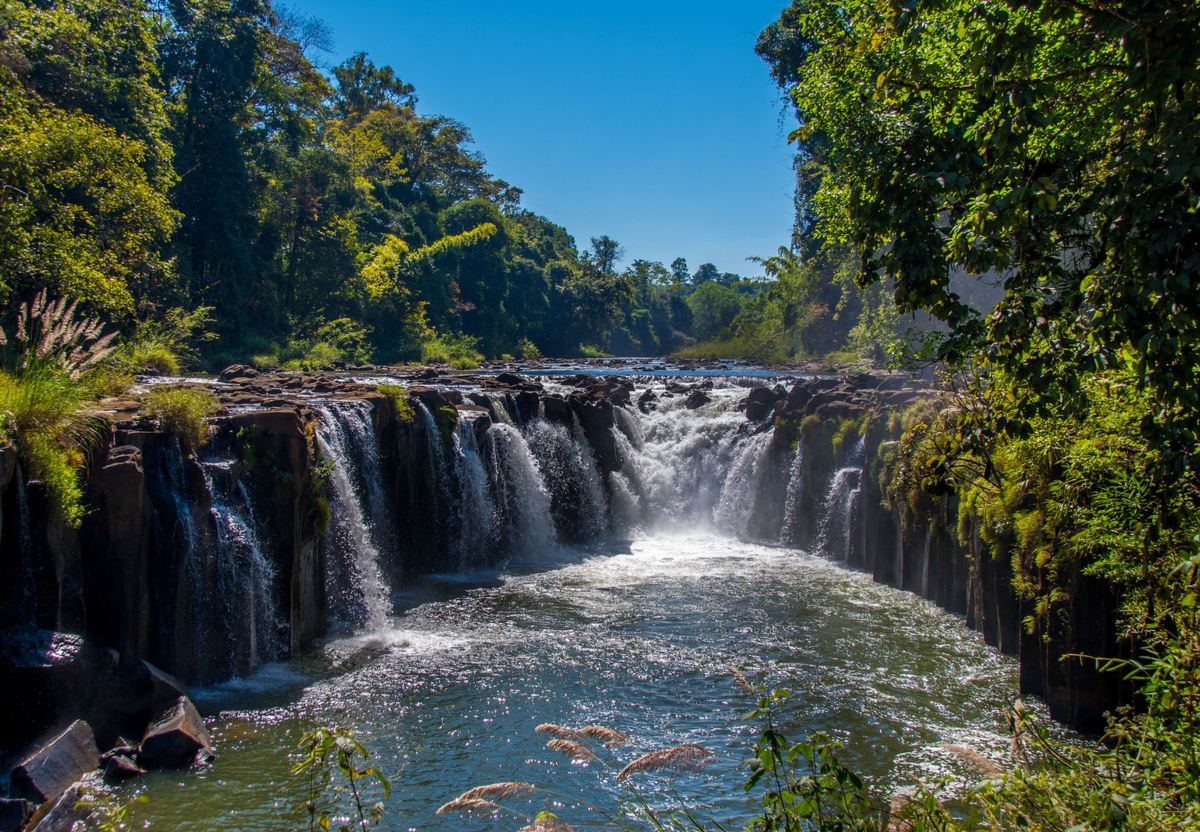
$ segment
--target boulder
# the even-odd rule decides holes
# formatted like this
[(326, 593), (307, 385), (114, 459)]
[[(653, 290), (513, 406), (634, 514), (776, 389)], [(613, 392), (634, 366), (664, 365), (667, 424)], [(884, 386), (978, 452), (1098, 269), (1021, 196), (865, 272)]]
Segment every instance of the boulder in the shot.
[(512, 386), (522, 386), (526, 380), (515, 374), (507, 372), (502, 372), (496, 376), (496, 381), (500, 384)]
[(94, 789), (90, 785), (74, 783), (52, 803), (48, 803), (36, 810), (24, 832), (77, 832), (77, 830), (92, 828), (95, 820), (92, 816), (96, 806)]
[(542, 398), (544, 414), (547, 420), (558, 422), (569, 427), (573, 424), (572, 412), (569, 402), (563, 397), (552, 395), (547, 395)]
[(688, 396), (685, 405), (688, 409), (693, 410), (703, 406), (711, 402), (711, 398), (699, 389), (692, 391)]
[(76, 720), (56, 737), (19, 763), (12, 773), (10, 779), (10, 792), (14, 797), (23, 798), (40, 805), (57, 798), (86, 773), (97, 768), (99, 753), (93, 732), (89, 725), (81, 720)]
[(751, 390), (745, 400), (745, 410), (747, 418), (752, 421), (760, 421), (772, 413), (776, 401), (779, 397), (775, 391), (765, 387), (756, 387)]
[(646, 389), (637, 400), (637, 407), (643, 414), (647, 414), (656, 408), (659, 398), (651, 389)]
[(25, 799), (0, 799), (0, 832), (18, 832), (27, 822), (37, 807)]
[(140, 767), (128, 756), (124, 754), (115, 754), (107, 758), (104, 767), (104, 780), (111, 784), (116, 784), (135, 777), (145, 774), (146, 770)]
[(233, 382), (244, 381), (258, 377), (258, 371), (251, 367), (239, 364), (235, 364), (229, 366), (222, 370), (218, 377), (221, 382)]
[(157, 717), (147, 729), (142, 741), (137, 758), (139, 764), (144, 767), (166, 769), (187, 768), (194, 764), (199, 754), (210, 759), (214, 754), (210, 737), (202, 719), (192, 702), (186, 696), (181, 696)]

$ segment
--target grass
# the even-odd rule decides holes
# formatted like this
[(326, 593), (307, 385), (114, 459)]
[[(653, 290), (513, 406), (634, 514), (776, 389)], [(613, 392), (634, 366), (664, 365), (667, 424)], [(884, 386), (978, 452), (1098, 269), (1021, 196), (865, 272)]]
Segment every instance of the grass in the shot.
[(416, 411), (409, 399), (404, 388), (398, 385), (379, 384), (377, 390), (387, 396), (392, 404), (394, 413), (399, 422), (410, 423), (416, 419)]
[(0, 436), (16, 447), (28, 478), (42, 483), (46, 490), (53, 510), (72, 527), (78, 527), (84, 513), (79, 473), (88, 450), (98, 437), (97, 419), (84, 411), (91, 397), (88, 385), (72, 378), (61, 369), (49, 363), (36, 362), (17, 373), (0, 371)]
[(175, 436), (186, 451), (195, 451), (207, 441), (210, 434), (208, 418), (220, 408), (219, 400), (211, 391), (198, 387), (161, 387), (153, 390), (143, 399), (143, 410), (158, 420), (161, 429)]
[(447, 364), (456, 369), (473, 369), (478, 367), (485, 358), (478, 350), (478, 338), (461, 335), (435, 335), (421, 345), (421, 358), (423, 362), (434, 364)]

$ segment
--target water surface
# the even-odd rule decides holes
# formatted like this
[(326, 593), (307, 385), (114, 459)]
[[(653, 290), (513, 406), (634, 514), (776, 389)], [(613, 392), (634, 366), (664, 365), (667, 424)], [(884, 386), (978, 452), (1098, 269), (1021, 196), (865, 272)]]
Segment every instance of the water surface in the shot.
[[(757, 729), (743, 718), (754, 702), (732, 683), (727, 665), (739, 666), (751, 680), (793, 692), (782, 726), (794, 739), (820, 730), (846, 742), (845, 756), (885, 792), (906, 786), (916, 774), (964, 770), (942, 744), (967, 744), (1002, 762), (1006, 743), (1001, 709), (1016, 693), (1016, 667), (952, 617), (925, 601), (803, 552), (742, 542), (714, 534), (654, 534), (588, 551), (567, 551), (559, 561), (509, 567), (503, 571), (430, 577), (396, 594), (398, 612), (379, 633), (333, 639), (304, 658), (269, 666), (254, 676), (201, 692), (197, 703), (209, 714), (220, 758), (201, 773), (154, 774), (140, 782), (149, 802), (137, 808), (136, 824), (163, 830), (288, 830), (298, 793), (288, 786), (288, 771), (298, 736), (314, 723), (354, 726), (394, 786), (382, 829), (516, 829), (525, 823), (517, 814), (483, 819), (434, 815), (436, 807), (474, 785), (505, 780), (532, 781), (547, 790), (508, 805), (525, 817), (548, 807), (573, 824), (602, 824), (627, 795), (615, 782), (612, 769), (647, 751), (682, 742), (700, 742), (717, 756), (703, 772), (674, 780), (646, 777), (638, 783), (652, 803), (670, 805), (672, 788), (700, 814), (738, 825), (754, 808), (740, 787)], [(547, 749), (533, 727), (546, 721), (571, 725), (604, 724), (631, 735), (630, 746), (607, 753), (605, 763), (575, 764)]]

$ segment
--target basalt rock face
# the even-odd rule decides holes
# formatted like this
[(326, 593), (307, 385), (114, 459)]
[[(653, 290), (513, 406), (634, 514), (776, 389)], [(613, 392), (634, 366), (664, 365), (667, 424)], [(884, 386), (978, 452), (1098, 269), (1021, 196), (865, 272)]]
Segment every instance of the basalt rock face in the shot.
[[(784, 394), (765, 388), (750, 391), (744, 402), (748, 419), (765, 423), (773, 418), (773, 445), (797, 449), (804, 464), (788, 495), (800, 505), (788, 515), (800, 518), (781, 534), (784, 543), (823, 550), (826, 555), (871, 574), (875, 580), (925, 597), (947, 610), (965, 616), (965, 622), (999, 650), (1018, 657), (1022, 692), (1043, 697), (1055, 719), (1086, 731), (1103, 729), (1105, 712), (1132, 700), (1131, 692), (1115, 674), (1097, 673), (1093, 663), (1064, 657), (1076, 655), (1127, 656), (1129, 648), (1118, 641), (1115, 626), (1119, 601), (1102, 582), (1080, 574), (1071, 577), (1070, 603), (1048, 621), (1037, 621), (1030, 603), (1019, 598), (1013, 586), (1013, 565), (1004, 540), (985, 543), (973, 518), (960, 523), (959, 508), (953, 496), (920, 502), (917, 506), (894, 505), (884, 492), (888, 455), (899, 438), (899, 428), (888, 418), (913, 402), (935, 394), (925, 386), (896, 376), (878, 377), (869, 374), (849, 379), (816, 379), (796, 385)], [(819, 518), (838, 514), (834, 503), (845, 497), (839, 529), (821, 528)], [(833, 493), (842, 480), (849, 483), (844, 494)], [(1026, 620), (1035, 622), (1033, 632), (1026, 632)]]

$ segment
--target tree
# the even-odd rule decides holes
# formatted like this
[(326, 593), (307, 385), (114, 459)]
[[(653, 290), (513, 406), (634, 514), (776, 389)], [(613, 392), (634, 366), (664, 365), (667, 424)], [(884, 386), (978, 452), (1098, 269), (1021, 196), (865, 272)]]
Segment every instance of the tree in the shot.
[(590, 261), (601, 275), (610, 276), (616, 274), (616, 267), (625, 255), (624, 249), (613, 239), (605, 235), (591, 239), (592, 250), (589, 255)]
[(692, 285), (699, 286), (706, 282), (719, 280), (720, 272), (714, 264), (710, 263), (703, 263), (697, 269), (691, 278)]
[(402, 81), (390, 66), (378, 67), (367, 57), (366, 53), (360, 51), (332, 69), (332, 73), (336, 81), (339, 95), (335, 101), (335, 112), (339, 118), (353, 122), (361, 120), (374, 111), (386, 108), (400, 108), (413, 109), (417, 101), (414, 87)]
[(171, 150), (164, 137), (165, 115), (155, 67), (156, 53), (144, 9), (135, 4), (96, 0), (51, 9), (25, 2), (6, 6), (0, 14), (0, 217), (0, 301), (9, 301), (14, 293), (48, 288), (113, 315), (131, 317), (137, 301), (168, 288), (174, 274), (160, 253), (178, 219), (164, 193), (172, 185)]
[[(794, 3), (784, 16), (806, 46), (779, 53), (797, 65), (779, 67), (780, 76), (795, 80), (791, 92), (800, 125), (794, 136), (822, 169), (813, 203), (820, 212), (819, 232), (827, 242), (852, 246), (861, 259), (860, 284), (891, 279), (898, 310), (927, 309), (951, 328), (938, 354), (951, 360), (981, 355), (988, 366), (1011, 374), (1027, 391), (1017, 409), (1023, 419), (1060, 405), (1087, 407), (1083, 378), (1093, 371), (1125, 367), (1153, 396), (1156, 415), (1144, 423), (1177, 470), (1200, 462), (1200, 269), (1195, 170), (1200, 163), (1200, 147), (1194, 139), (1200, 118), (1200, 6), (1195, 3), (952, 0), (895, 5), (869, 1), (806, 0)], [(969, 308), (949, 287), (955, 268), (977, 276), (994, 270), (1004, 278), (1005, 298), (986, 318)]]
[(741, 308), (741, 300), (736, 292), (715, 282), (709, 281), (700, 285), (687, 299), (687, 305), (691, 308), (694, 332), (698, 338), (705, 340), (718, 337), (734, 319)]
[(690, 272), (686, 258), (680, 257), (673, 260), (670, 267), (674, 285), (683, 285), (688, 283), (690, 279)]

